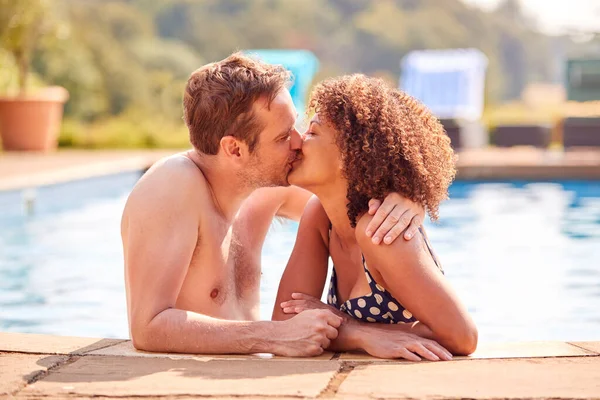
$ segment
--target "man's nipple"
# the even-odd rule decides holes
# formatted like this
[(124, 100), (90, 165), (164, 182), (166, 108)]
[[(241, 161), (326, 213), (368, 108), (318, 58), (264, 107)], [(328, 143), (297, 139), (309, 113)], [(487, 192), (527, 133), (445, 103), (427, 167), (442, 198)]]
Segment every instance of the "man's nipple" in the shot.
[(219, 292), (220, 291), (216, 288), (211, 291), (210, 296), (213, 300), (214, 299), (218, 296)]

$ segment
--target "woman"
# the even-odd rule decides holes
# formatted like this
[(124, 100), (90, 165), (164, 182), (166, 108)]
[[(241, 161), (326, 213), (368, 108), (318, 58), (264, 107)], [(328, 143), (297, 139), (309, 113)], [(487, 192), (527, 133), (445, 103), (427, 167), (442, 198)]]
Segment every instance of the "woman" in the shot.
[[(369, 236), (365, 229), (372, 217), (367, 212), (369, 198), (381, 198), (394, 191), (422, 205), (433, 220), (437, 220), (439, 203), (447, 198), (447, 190), (455, 174), (453, 152), (448, 138), (438, 120), (422, 105), (404, 93), (388, 86), (381, 80), (360, 75), (351, 75), (327, 80), (317, 85), (311, 96), (310, 108), (316, 112), (306, 132), (301, 158), (295, 162), (288, 178), (290, 183), (315, 193), (307, 205), (300, 224), (296, 243), (280, 284), (273, 319), (286, 319), (299, 312), (313, 308), (333, 308), (348, 321), (339, 331), (339, 335), (330, 348), (336, 350), (362, 350), (379, 357), (419, 360), (419, 355), (431, 360), (452, 358), (445, 349), (456, 355), (470, 354), (476, 349), (477, 331), (473, 321), (444, 277), (440, 264), (433, 252), (422, 227), (412, 240), (397, 240), (390, 244), (375, 244), (382, 239)], [(334, 264), (326, 306), (319, 301), (325, 284), (329, 255)], [(402, 347), (408, 333), (424, 338), (420, 343)]]

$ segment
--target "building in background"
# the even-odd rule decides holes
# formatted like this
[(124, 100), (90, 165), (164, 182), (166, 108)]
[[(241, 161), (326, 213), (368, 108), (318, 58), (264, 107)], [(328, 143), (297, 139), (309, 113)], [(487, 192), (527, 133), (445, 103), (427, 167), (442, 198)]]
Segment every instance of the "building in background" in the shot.
[(407, 54), (401, 61), (401, 73), (400, 88), (404, 91), (423, 102), (438, 118), (447, 119), (458, 119), (477, 120), (481, 118), (483, 112), (484, 104), (485, 75), (488, 63), (487, 56), (477, 49), (451, 49), (449, 50), (433, 50), (413, 51)]
[(431, 50), (413, 51), (407, 54), (401, 61), (401, 69), (400, 88), (407, 93), (418, 99), (428, 107), (437, 117), (441, 119), (452, 142), (453, 148), (482, 147), (488, 143), (487, 133), (480, 122), (484, 107), (485, 79), (488, 60), (484, 53), (476, 49), (449, 49), (447, 50)]
[(569, 107), (565, 108), (563, 112), (564, 118), (560, 127), (560, 133), (564, 147), (600, 147), (600, 57), (589, 57), (588, 58), (568, 59), (566, 65), (566, 76), (565, 83)]
[(571, 59), (567, 61), (566, 76), (566, 85), (568, 100), (581, 102), (588, 101), (600, 100), (600, 58), (585, 58), (581, 59)]

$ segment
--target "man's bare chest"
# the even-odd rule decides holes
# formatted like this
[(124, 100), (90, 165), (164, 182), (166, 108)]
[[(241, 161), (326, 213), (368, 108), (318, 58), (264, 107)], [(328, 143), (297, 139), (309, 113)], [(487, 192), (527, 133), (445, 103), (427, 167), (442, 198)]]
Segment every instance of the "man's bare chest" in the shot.
[(261, 264), (261, 247), (256, 245), (252, 241), (248, 231), (241, 227), (234, 224), (225, 232), (214, 229), (212, 234), (203, 232), (199, 237), (190, 265), (190, 273), (203, 276), (205, 281), (213, 281), (221, 287), (221, 291), (226, 292), (238, 298), (242, 298), (247, 295), (251, 295), (254, 290), (259, 291)]

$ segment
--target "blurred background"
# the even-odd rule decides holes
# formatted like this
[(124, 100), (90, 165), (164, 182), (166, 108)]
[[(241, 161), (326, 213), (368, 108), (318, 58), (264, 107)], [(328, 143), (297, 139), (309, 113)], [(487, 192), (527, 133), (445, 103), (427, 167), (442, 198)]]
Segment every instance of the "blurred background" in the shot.
[[(189, 146), (181, 108), (182, 90), (191, 71), (240, 49), (291, 69), (296, 79), (292, 92), (296, 106), (301, 110), (313, 84), (327, 77), (356, 72), (379, 76), (423, 101), (442, 120), (459, 156), (459, 174), (440, 213), (440, 223), (425, 225), (449, 278), (477, 320), (483, 341), (562, 340), (599, 340), (600, 330), (600, 1), (481, 0), (0, 0), (0, 129), (4, 151), (0, 153), (0, 330), (105, 337), (128, 337), (118, 221), (127, 195), (144, 170), (158, 157)], [(262, 318), (269, 318), (278, 281), (294, 242), (297, 224), (274, 224), (263, 253)]]
[[(321, 61), (315, 80), (350, 72), (361, 72), (382, 77), (396, 86), (400, 77), (400, 60), (412, 50), (474, 48), (483, 52), (489, 61), (485, 78), (485, 109), (483, 120), (489, 128), (502, 123), (526, 122), (553, 123), (559, 118), (566, 98), (565, 76), (568, 58), (600, 57), (600, 3), (595, 0), (575, 0), (550, 4), (542, 1), (496, 0), (290, 0), (163, 0), (109, 0), (1, 0), (20, 4), (17, 11), (35, 21), (38, 39), (30, 54), (28, 87), (59, 85), (68, 90), (59, 145), (90, 148), (123, 147), (181, 147), (187, 145), (187, 136), (181, 122), (181, 95), (183, 85), (190, 73), (204, 63), (222, 59), (235, 50), (254, 49), (308, 49)], [(0, 50), (0, 93), (15, 93), (19, 90), (18, 61), (5, 44)], [(3, 15), (0, 26), (6, 26), (11, 16)]]

